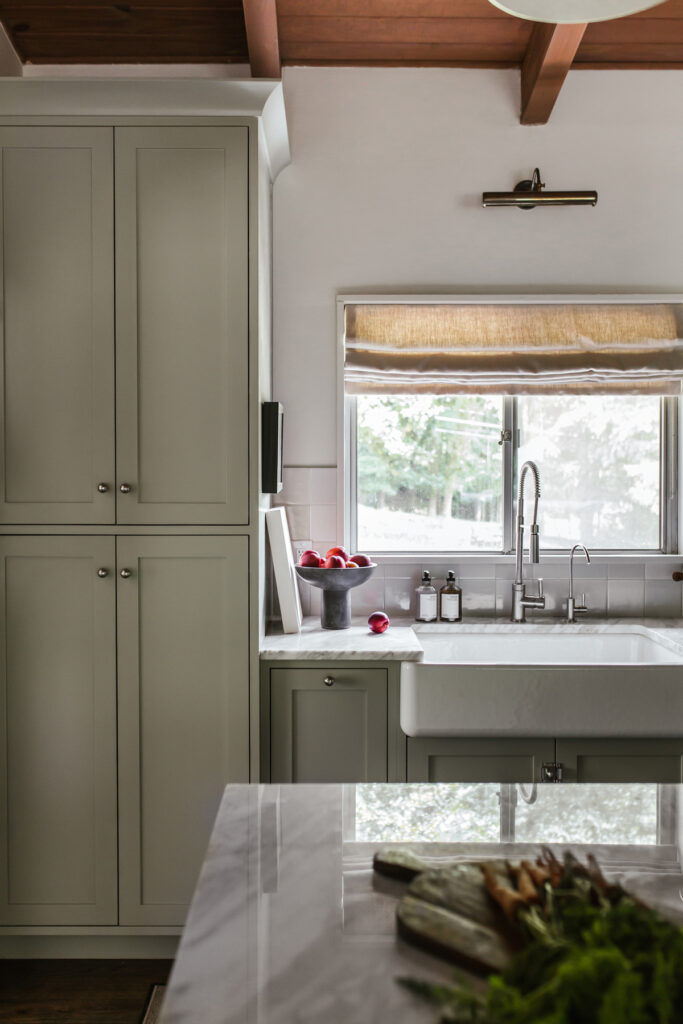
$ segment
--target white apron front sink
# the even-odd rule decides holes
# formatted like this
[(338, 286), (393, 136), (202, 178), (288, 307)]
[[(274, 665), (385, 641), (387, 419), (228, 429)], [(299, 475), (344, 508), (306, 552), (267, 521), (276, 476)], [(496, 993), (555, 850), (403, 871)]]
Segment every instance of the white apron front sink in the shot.
[(422, 662), (402, 663), (400, 716), (402, 729), (408, 736), (505, 737), (544, 735), (573, 737), (674, 736), (683, 732), (683, 647), (658, 632), (641, 625), (588, 626), (566, 625), (495, 625), (415, 629), (425, 654)]

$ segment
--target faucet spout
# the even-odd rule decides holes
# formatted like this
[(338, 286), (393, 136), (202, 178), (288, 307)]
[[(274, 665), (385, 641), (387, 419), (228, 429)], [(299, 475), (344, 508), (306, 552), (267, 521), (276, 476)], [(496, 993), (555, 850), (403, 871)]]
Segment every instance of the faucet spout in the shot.
[(522, 467), (519, 479), (517, 507), (517, 523), (516, 572), (515, 581), (518, 585), (523, 583), (522, 573), (524, 530), (524, 489), (527, 473), (531, 471), (534, 481), (534, 499), (532, 523), (530, 529), (529, 562), (537, 565), (540, 559), (539, 546), (539, 532), (537, 520), (538, 510), (538, 503), (540, 496), (540, 476), (536, 464), (532, 461), (526, 461)]
[(524, 518), (524, 489), (527, 473), (531, 472), (534, 479), (534, 495), (533, 516), (530, 530), (529, 553), (529, 562), (539, 563), (539, 532), (537, 519), (540, 494), (540, 481), (538, 469), (534, 462), (528, 461), (523, 465), (520, 473), (517, 506), (516, 574), (512, 589), (512, 622), (525, 623), (526, 608), (545, 608), (545, 600), (543, 593), (542, 580), (539, 579), (538, 595), (534, 597), (527, 596), (523, 576)]
[(580, 603), (576, 602), (574, 596), (573, 561), (574, 555), (577, 550), (583, 550), (587, 565), (591, 563), (590, 555), (587, 549), (583, 544), (577, 543), (572, 547), (569, 558), (569, 591), (567, 605), (567, 621), (570, 623), (576, 623), (576, 614), (582, 614), (588, 611), (584, 594)]

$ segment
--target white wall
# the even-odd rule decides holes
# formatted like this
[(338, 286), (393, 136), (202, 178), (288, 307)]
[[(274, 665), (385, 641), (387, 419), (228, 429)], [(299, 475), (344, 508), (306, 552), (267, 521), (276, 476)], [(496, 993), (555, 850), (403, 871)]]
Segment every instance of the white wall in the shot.
[[(291, 466), (334, 466), (336, 462), (336, 294), (345, 291), (578, 291), (683, 291), (683, 71), (571, 72), (547, 127), (522, 127), (519, 123), (519, 74), (515, 71), (395, 69), (284, 69), (284, 83), (293, 161), (279, 176), (274, 187), (274, 395), (286, 408), (285, 463)], [(538, 164), (548, 188), (597, 188), (598, 207), (532, 211), (480, 208), (481, 191), (511, 188)]]

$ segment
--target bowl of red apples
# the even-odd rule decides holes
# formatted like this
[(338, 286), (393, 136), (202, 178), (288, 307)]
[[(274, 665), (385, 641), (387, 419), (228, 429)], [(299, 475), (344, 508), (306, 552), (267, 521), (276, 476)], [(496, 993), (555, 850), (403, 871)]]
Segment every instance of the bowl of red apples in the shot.
[(351, 603), (349, 591), (367, 581), (377, 567), (366, 554), (360, 553), (351, 556), (341, 545), (330, 548), (323, 557), (318, 551), (311, 549), (304, 551), (295, 569), (299, 577), (311, 585), (322, 590), (321, 626), (326, 629), (347, 629), (351, 623)]

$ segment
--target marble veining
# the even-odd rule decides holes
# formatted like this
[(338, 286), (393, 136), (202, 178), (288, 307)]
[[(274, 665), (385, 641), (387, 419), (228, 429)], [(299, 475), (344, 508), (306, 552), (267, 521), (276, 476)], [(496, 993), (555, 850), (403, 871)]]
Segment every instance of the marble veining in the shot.
[(424, 654), (419, 638), (421, 633), (448, 633), (455, 636), (473, 626), (491, 633), (546, 633), (567, 632), (582, 634), (595, 634), (613, 632), (619, 628), (649, 636), (670, 650), (683, 654), (683, 621), (679, 619), (646, 619), (620, 618), (569, 625), (566, 621), (539, 618), (523, 624), (514, 624), (482, 617), (469, 617), (459, 624), (439, 623), (421, 624), (408, 619), (395, 620), (384, 634), (372, 634), (366, 624), (354, 623), (349, 629), (336, 631), (323, 630), (316, 618), (305, 619), (301, 632), (297, 634), (270, 634), (261, 641), (261, 656), (266, 660), (378, 660), (421, 661)]
[[(396, 935), (394, 917), (399, 885), (372, 878), (371, 857), (381, 844), (358, 843), (349, 825), (356, 799), (354, 785), (231, 786), (225, 791), (165, 997), (160, 1024), (370, 1024), (427, 1024), (434, 1015), (395, 983), (397, 975), (408, 974), (436, 980), (452, 978), (452, 968), (404, 944)], [(606, 872), (675, 920), (683, 919), (679, 847), (623, 846), (595, 848)], [(540, 844), (479, 844), (441, 843), (413, 845), (416, 851), (435, 860), (527, 856), (536, 852)], [(578, 799), (573, 801), (575, 834), (581, 835), (591, 804), (591, 786), (576, 786)], [(590, 848), (571, 846), (580, 857)], [(675, 798), (680, 806), (682, 787), (676, 787)]]
[(322, 661), (347, 659), (352, 660), (420, 660), (424, 654), (415, 632), (410, 627), (410, 623), (392, 624), (384, 634), (373, 634), (366, 624), (353, 624), (350, 628), (342, 630), (323, 630), (316, 619), (306, 619), (300, 634), (274, 634), (265, 637), (261, 644), (261, 657), (267, 660), (306, 659)]

